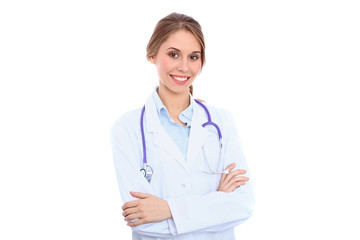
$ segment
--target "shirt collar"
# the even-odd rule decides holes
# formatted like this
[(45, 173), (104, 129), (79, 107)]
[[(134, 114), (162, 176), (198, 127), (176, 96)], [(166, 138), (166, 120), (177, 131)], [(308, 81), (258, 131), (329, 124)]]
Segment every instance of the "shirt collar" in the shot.
[[(191, 121), (193, 114), (193, 104), (194, 100), (192, 95), (189, 92), (190, 98), (190, 104), (185, 110), (180, 113), (179, 118), (182, 122), (187, 124), (187, 126), (190, 126), (191, 125)], [(156, 88), (153, 93), (153, 97), (155, 104), (159, 117), (163, 114), (164, 114), (172, 121), (169, 115), (168, 111), (162, 102), (157, 92), (157, 89), (159, 88)]]

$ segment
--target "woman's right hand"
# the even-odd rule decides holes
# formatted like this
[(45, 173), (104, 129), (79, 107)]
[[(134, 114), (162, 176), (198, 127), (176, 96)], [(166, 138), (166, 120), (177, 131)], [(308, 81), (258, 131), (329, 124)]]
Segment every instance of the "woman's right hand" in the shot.
[(232, 192), (237, 188), (241, 186), (246, 184), (249, 179), (248, 177), (240, 176), (238, 175), (244, 175), (246, 172), (246, 170), (239, 169), (237, 170), (231, 171), (235, 168), (236, 164), (237, 163), (232, 163), (225, 169), (229, 172), (228, 174), (224, 173), (222, 174), (219, 186), (217, 190), (217, 191), (228, 192)]

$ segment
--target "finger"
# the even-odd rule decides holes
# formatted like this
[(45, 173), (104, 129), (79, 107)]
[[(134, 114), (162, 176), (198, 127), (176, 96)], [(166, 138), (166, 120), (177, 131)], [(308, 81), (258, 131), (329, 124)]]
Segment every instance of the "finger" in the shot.
[(122, 214), (124, 217), (128, 216), (130, 214), (135, 213), (139, 210), (138, 209), (137, 207), (132, 207), (134, 208), (128, 208), (123, 211)]
[(142, 217), (141, 213), (132, 213), (134, 214), (130, 214), (123, 219), (128, 222), (136, 219), (140, 219)]
[(127, 226), (133, 227), (138, 226), (147, 222), (143, 219), (139, 219), (139, 220), (133, 222), (129, 222), (128, 221)]
[(249, 178), (245, 177), (235, 177), (231, 179), (224, 187), (224, 189), (226, 189), (231, 188), (229, 187), (235, 184), (235, 185), (237, 184), (244, 185), (248, 182)]
[(231, 185), (238, 182), (242, 182), (247, 183), (245, 182), (249, 181), (249, 178), (245, 177), (234, 177), (223, 187), (226, 188), (227, 188)]
[(219, 187), (217, 191), (221, 192), (225, 192), (227, 193), (231, 192), (238, 187), (246, 184), (248, 182), (246, 181), (239, 181), (241, 182), (236, 182), (230, 185)]
[(142, 193), (138, 192), (130, 192), (131, 195), (137, 198), (142, 199), (152, 196), (151, 194)]
[[(226, 171), (231, 172), (234, 167), (235, 169), (236, 164), (235, 162), (231, 164), (227, 166), (228, 167), (224, 170), (228, 170)], [(224, 173), (221, 175), (220, 184), (221, 185), (224, 181), (225, 179), (228, 174)]]
[(247, 171), (242, 169), (239, 169), (231, 171), (229, 174), (228, 173), (225, 179), (225, 182), (229, 182), (231, 178), (235, 177), (236, 176), (246, 174)]
[(239, 182), (232, 184), (228, 189), (227, 188), (228, 192), (232, 192), (237, 189), (237, 188), (246, 184), (246, 182)]
[(139, 200), (133, 200), (135, 201), (130, 201), (125, 203), (122, 207), (122, 211), (123, 210), (130, 208), (135, 207), (139, 204)]
[(235, 168), (236, 164), (234, 161), (232, 164), (231, 162), (231, 164), (227, 166), (225, 170), (228, 170), (229, 172)]
[(230, 183), (232, 183), (240, 181), (247, 181), (250, 179), (248, 177), (242, 176), (236, 176), (232, 178), (229, 182)]
[(247, 171), (242, 169), (236, 169), (238, 170), (234, 170), (227, 175), (231, 177), (235, 176), (242, 175), (246, 174)]
[(233, 182), (233, 183), (226, 186), (224, 186), (224, 188), (226, 191), (227, 192), (232, 192), (237, 188), (244, 185), (249, 181), (247, 180), (243, 181), (239, 181)]

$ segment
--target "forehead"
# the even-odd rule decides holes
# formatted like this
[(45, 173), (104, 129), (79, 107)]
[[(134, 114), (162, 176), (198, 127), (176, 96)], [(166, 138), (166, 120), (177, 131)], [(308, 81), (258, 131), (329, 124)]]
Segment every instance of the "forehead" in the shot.
[(201, 51), (201, 46), (197, 39), (195, 37), (191, 32), (183, 30), (179, 30), (171, 34), (165, 42), (164, 41), (160, 47), (160, 50), (166, 50), (171, 47), (176, 48), (183, 52), (188, 52)]

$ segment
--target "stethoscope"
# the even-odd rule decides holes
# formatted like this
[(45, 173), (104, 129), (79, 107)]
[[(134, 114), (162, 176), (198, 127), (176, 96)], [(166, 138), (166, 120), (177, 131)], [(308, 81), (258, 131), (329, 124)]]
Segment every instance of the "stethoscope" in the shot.
[[(146, 149), (145, 138), (144, 129), (144, 125), (143, 121), (144, 121), (145, 106), (144, 106), (141, 111), (140, 124), (142, 140), (143, 156), (143, 168), (140, 169), (140, 171), (147, 180), (149, 182), (150, 182), (153, 174), (153, 170), (151, 166), (147, 163)], [(223, 150), (222, 135), (221, 131), (219, 127), (216, 123), (212, 122), (210, 113), (208, 109), (204, 104), (199, 101), (198, 100), (194, 99), (196, 103), (197, 103), (203, 108), (207, 115), (208, 121), (203, 124), (202, 125), (203, 128), (209, 125), (211, 125), (215, 127), (217, 131), (219, 139), (220, 156), (220, 160), (219, 163), (220, 165), (223, 157)], [(212, 171), (210, 166), (208, 162), (207, 162), (209, 169), (209, 171), (203, 171), (204, 173), (209, 174), (220, 174), (224, 173), (227, 174), (228, 172), (227, 170), (223, 171)]]

